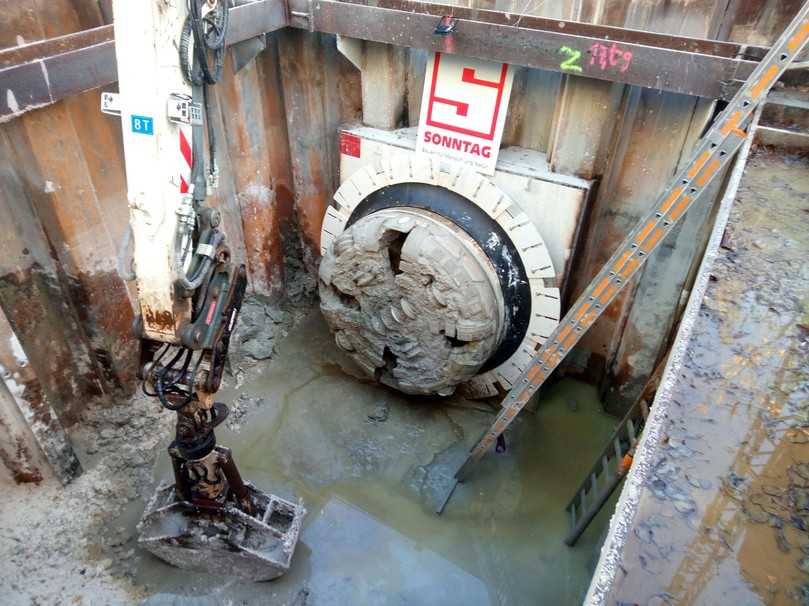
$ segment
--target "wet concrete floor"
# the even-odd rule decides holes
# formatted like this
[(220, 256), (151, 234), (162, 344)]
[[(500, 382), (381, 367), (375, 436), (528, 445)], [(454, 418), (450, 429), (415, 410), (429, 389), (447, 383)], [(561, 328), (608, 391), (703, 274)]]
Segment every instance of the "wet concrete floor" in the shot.
[(809, 158), (760, 149), (751, 156), (674, 391), (670, 402), (665, 437), (643, 491), (612, 585), (602, 604), (766, 604), (770, 605), (809, 604), (809, 262)]
[[(177, 570), (143, 552), (135, 579), (151, 594), (145, 604), (221, 603), (337, 605), (360, 604), (378, 605), (579, 604), (588, 585), (611, 507), (605, 509), (574, 549), (562, 543), (568, 522), (564, 506), (615, 426), (615, 419), (602, 412), (593, 387), (565, 379), (551, 388), (534, 415), (525, 413), (508, 436), (507, 453), (487, 456), (470, 480), (458, 488), (441, 518), (427, 508), (412, 485), (419, 467), (429, 463), (434, 454), (461, 440), (472, 442), (495, 417), (486, 405), (453, 398), (447, 400), (410, 398), (376, 385), (364, 383), (351, 376), (351, 368), (334, 345), (319, 312), (315, 311), (284, 340), (276, 357), (236, 391), (227, 387), (220, 392), (224, 402), (243, 394), (265, 399), (241, 421), (240, 431), (217, 430), (219, 442), (232, 448), (243, 475), (262, 489), (287, 497), (302, 497), (309, 511), (290, 573), (275, 582), (250, 583), (226, 577), (211, 577)], [(126, 512), (114, 525), (134, 526), (143, 505)], [(162, 455), (155, 474), (162, 479), (170, 477), (167, 457)]]

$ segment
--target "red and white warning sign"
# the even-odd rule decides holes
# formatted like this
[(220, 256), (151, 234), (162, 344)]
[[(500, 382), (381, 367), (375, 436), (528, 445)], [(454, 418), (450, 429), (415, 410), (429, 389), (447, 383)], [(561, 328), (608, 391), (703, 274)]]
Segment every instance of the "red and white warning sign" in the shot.
[(489, 175), (494, 174), (513, 81), (513, 69), (507, 64), (489, 62), (442, 54), (437, 51), (427, 64), (416, 151), (433, 153), (472, 165), (479, 172)]

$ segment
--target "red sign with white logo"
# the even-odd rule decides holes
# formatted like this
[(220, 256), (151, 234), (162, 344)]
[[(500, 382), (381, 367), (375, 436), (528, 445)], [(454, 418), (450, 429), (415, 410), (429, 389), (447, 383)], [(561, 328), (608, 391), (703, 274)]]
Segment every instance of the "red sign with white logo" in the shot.
[(418, 137), (417, 151), (437, 154), (472, 165), (477, 170), (485, 174), (493, 174), (497, 160), (513, 79), (513, 71), (508, 64), (495, 63), (436, 53), (428, 62), (422, 104)]

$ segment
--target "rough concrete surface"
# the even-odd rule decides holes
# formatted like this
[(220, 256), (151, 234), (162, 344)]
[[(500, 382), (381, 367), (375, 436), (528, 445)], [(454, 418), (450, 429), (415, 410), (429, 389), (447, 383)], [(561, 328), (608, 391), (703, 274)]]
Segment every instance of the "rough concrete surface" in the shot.
[(807, 297), (809, 238), (805, 220), (809, 212), (809, 157), (760, 147), (751, 154), (707, 281), (704, 297), (686, 311), (692, 328), (678, 371), (662, 381), (666, 414), (652, 445), (642, 444), (624, 493), (635, 500), (617, 516), (591, 595), (593, 604), (757, 604), (801, 606), (809, 604), (809, 343), (809, 301)]
[(88, 410), (72, 436), (87, 471), (65, 488), (55, 481), (36, 486), (22, 485), (0, 492), (0, 541), (3, 563), (0, 579), (0, 594), (5, 605), (129, 603), (141, 594), (130, 581), (135, 553), (133, 531), (120, 526), (109, 526), (108, 521), (129, 503), (147, 496), (151, 489), (151, 466), (155, 454), (165, 443), (173, 423), (172, 415), (160, 411), (158, 405), (143, 398), (136, 398), (112, 408)]

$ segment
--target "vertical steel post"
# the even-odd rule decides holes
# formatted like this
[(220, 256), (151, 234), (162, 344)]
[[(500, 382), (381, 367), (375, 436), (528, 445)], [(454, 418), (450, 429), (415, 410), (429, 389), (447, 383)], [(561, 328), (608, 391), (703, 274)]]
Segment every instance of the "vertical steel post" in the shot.
[(178, 343), (177, 329), (190, 318), (191, 300), (175, 296), (173, 258), (180, 203), (189, 178), (191, 153), (190, 128), (173, 123), (168, 119), (167, 104), (171, 93), (191, 95), (191, 88), (184, 79), (180, 66), (178, 45), (187, 9), (185, 0), (149, 0), (145, 2), (113, 0), (114, 24), (127, 187), (127, 195), (134, 238), (134, 253), (140, 309), (143, 320), (144, 337), (165, 342)]

